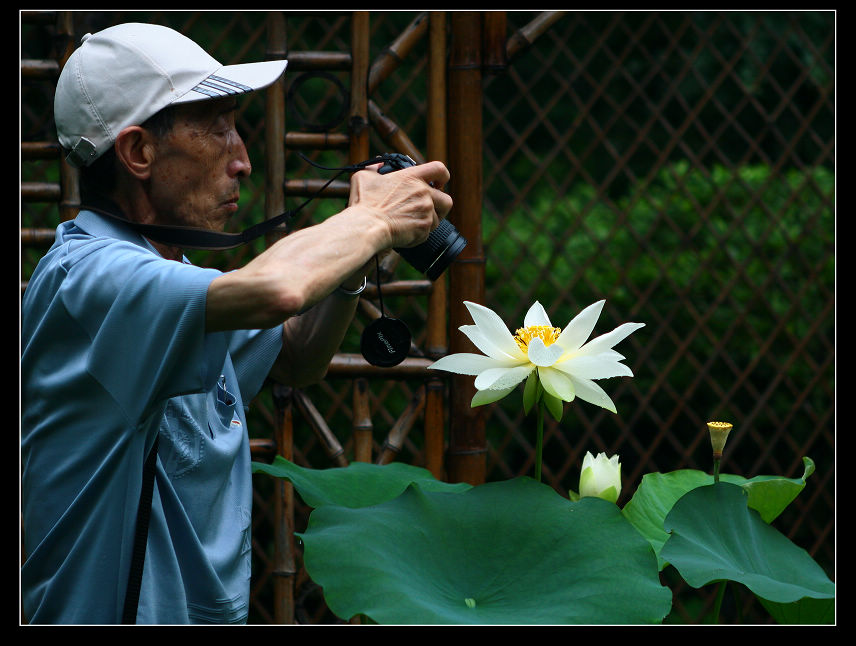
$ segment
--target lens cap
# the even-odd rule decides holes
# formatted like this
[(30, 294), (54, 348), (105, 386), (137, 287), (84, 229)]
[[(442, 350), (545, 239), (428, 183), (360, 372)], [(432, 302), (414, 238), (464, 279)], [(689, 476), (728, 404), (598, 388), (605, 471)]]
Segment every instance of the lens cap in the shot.
[(361, 351), (364, 357), (370, 364), (380, 367), (391, 367), (397, 365), (403, 361), (409, 351), (412, 337), (410, 332), (406, 325), (400, 320), (383, 316), (368, 325), (363, 331), (361, 338)]

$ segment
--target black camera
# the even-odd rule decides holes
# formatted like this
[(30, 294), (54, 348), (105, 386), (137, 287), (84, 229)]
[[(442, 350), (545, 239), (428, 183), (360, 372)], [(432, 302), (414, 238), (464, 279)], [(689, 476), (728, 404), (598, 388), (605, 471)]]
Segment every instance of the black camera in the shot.
[[(443, 219), (437, 228), (433, 230), (426, 241), (414, 247), (394, 249), (405, 261), (433, 281), (437, 279), (466, 246), (467, 241), (448, 220)], [(413, 159), (407, 155), (398, 153), (384, 154), (385, 163), (377, 172), (384, 174), (416, 165)]]

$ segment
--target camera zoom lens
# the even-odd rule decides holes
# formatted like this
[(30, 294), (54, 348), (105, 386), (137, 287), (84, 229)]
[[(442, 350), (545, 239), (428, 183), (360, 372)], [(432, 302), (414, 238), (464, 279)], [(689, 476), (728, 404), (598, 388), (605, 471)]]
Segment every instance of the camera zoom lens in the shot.
[(433, 281), (441, 275), (466, 245), (467, 241), (448, 220), (441, 220), (439, 226), (431, 233), (426, 241), (414, 247), (395, 249), (409, 264)]

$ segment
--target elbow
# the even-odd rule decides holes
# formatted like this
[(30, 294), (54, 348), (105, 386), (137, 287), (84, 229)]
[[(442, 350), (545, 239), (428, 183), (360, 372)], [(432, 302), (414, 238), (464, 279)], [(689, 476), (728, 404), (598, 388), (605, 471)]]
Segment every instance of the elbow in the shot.
[(290, 385), (296, 388), (302, 389), (320, 383), (326, 376), (328, 371), (329, 363), (322, 366), (306, 367), (299, 374), (295, 375)]
[(280, 287), (276, 292), (271, 299), (269, 306), (270, 319), (276, 324), (282, 323), (288, 319), (301, 314), (311, 307), (312, 304), (307, 294), (299, 289), (287, 287)]
[(329, 361), (323, 363), (306, 358), (300, 359), (293, 356), (288, 347), (284, 346), (280, 355), (271, 372), (271, 377), (283, 385), (299, 389), (306, 388), (321, 382), (326, 377), (329, 366)]
[(301, 313), (306, 307), (306, 301), (299, 294), (289, 291), (284, 293), (278, 294), (271, 306), (271, 319), (277, 323), (281, 323), (288, 319)]

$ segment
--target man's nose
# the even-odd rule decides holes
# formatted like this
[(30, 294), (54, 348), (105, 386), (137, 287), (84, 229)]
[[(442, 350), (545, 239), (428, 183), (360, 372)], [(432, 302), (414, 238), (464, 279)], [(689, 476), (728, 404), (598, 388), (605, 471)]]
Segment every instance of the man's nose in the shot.
[(230, 148), (230, 152), (231, 158), (228, 164), (227, 170), (228, 176), (238, 178), (247, 177), (251, 174), (252, 168), (246, 148), (242, 138), (236, 131), (233, 136), (233, 144)]

